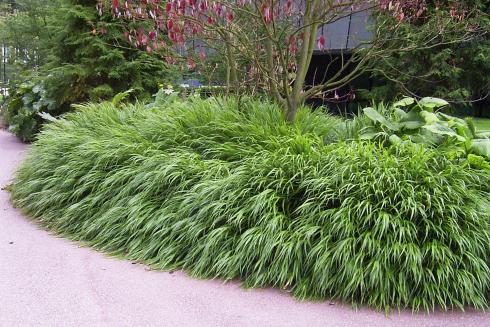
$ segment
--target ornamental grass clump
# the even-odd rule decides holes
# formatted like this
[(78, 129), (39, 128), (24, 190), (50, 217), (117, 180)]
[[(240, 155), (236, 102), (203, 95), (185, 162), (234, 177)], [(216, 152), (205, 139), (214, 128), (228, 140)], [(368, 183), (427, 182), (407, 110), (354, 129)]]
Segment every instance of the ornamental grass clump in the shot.
[(387, 147), (371, 141), (342, 141), (342, 120), (301, 109), (294, 123), (286, 123), (279, 108), (266, 102), (208, 99), (173, 103), (164, 108), (144, 109), (134, 105), (119, 109), (109, 104), (87, 105), (48, 126), (42, 133), (19, 170), (12, 191), (15, 204), (50, 230), (110, 253), (145, 262), (157, 269), (184, 269), (192, 275), (206, 278), (241, 279), (246, 287), (274, 286), (288, 290), (301, 299), (320, 299), (333, 298), (358, 305), (366, 304), (377, 308), (444, 309), (472, 307), (480, 309), (488, 308), (490, 291), (490, 223), (489, 192), (490, 178), (486, 172), (474, 169), (464, 160), (448, 159), (436, 150), (410, 143)]

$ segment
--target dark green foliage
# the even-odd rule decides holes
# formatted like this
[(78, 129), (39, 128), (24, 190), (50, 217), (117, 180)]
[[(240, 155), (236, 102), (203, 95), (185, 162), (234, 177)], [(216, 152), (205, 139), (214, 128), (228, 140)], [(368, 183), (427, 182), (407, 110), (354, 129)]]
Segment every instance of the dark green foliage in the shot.
[[(31, 72), (34, 67), (29, 66), (26, 76), (12, 82), (10, 102), (14, 103), (9, 106), (6, 119), (13, 132), (24, 140), (29, 141), (35, 138), (36, 133), (40, 130), (43, 120), (38, 117), (38, 112), (46, 112), (54, 116), (67, 112), (71, 109), (71, 104), (94, 100), (106, 100), (118, 93), (130, 89), (134, 90), (132, 96), (141, 100), (148, 99), (157, 91), (159, 84), (177, 79), (180, 75), (175, 68), (168, 67), (163, 59), (127, 45), (124, 38), (123, 27), (113, 21), (110, 13), (106, 13), (103, 17), (99, 17), (95, 8), (97, 0), (59, 0), (58, 6), (43, 4), (42, 11), (47, 17), (43, 24), (46, 31), (39, 35), (42, 45), (42, 59), (35, 71)], [(26, 12), (21, 11), (11, 19), (14, 24), (8, 28), (11, 34), (20, 23), (34, 25), (41, 24), (42, 20), (36, 19), (25, 21), (19, 20), (24, 15), (31, 15), (36, 10), (35, 6), (26, 6)], [(31, 4), (40, 0), (24, 0), (25, 3)], [(50, 105), (37, 105), (40, 100)], [(34, 90), (43, 89), (42, 96)], [(27, 97), (33, 101), (23, 101)], [(29, 51), (37, 51), (36, 48)]]
[[(402, 23), (398, 30), (399, 34), (386, 44), (387, 48), (401, 42), (409, 42), (419, 45), (419, 50), (405, 52), (401, 51), (385, 57), (377, 63), (375, 77), (387, 82), (374, 89), (372, 95), (378, 100), (385, 100), (394, 99), (401, 94), (411, 96), (416, 95), (420, 97), (429, 96), (441, 97), (459, 104), (460, 109), (475, 115), (490, 115), (488, 111), (490, 84), (490, 2), (482, 0), (469, 1), (427, 1), (428, 7), (426, 18), (418, 20), (416, 24)], [(439, 8), (444, 8), (444, 3), (462, 4), (477, 10), (466, 12), (465, 23), (469, 26), (479, 25), (486, 31), (476, 38), (461, 42), (458, 38), (457, 33), (443, 33), (438, 37), (428, 41), (424, 33), (427, 29), (433, 29), (449, 21), (454, 21), (449, 12)], [(400, 23), (395, 20), (387, 20), (385, 27), (388, 32), (390, 27)], [(477, 100), (487, 98), (486, 102)], [(446, 44), (434, 45), (442, 42)]]
[(6, 58), (8, 68), (12, 69), (7, 74), (6, 79), (16, 80), (21, 77), (19, 75), (23, 70), (33, 69), (47, 62), (52, 50), (53, 43), (49, 41), (53, 38), (53, 26), (55, 26), (56, 15), (52, 14), (58, 10), (62, 0), (6, 0), (0, 2), (0, 38), (2, 45), (8, 49), (7, 57)]
[(450, 160), (434, 150), (412, 143), (394, 147), (385, 147), (376, 143), (339, 141), (337, 131), (344, 123), (335, 118), (301, 109), (294, 124), (286, 124), (278, 107), (267, 103), (209, 98), (205, 100), (174, 101), (165, 108), (145, 109), (135, 105), (119, 109), (109, 104), (84, 106), (64, 119), (50, 124), (42, 133), (18, 173), (12, 190), (14, 203), (49, 229), (107, 252), (135, 260), (141, 260), (159, 269), (184, 269), (194, 276), (229, 279), (240, 278), (247, 287), (273, 286), (290, 290), (299, 299), (335, 298), (354, 304), (366, 304), (387, 310), (391, 307), (431, 310), (439, 306), (445, 309), (471, 307), (488, 308), (490, 288), (489, 174), (469, 167), (469, 162)]

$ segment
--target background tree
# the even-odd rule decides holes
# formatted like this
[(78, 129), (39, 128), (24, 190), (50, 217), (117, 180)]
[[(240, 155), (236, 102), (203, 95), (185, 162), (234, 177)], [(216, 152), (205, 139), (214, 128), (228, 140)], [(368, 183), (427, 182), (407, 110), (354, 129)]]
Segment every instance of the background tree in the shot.
[(94, 9), (97, 2), (93, 0), (59, 0), (45, 3), (39, 0), (23, 0), (18, 3), (18, 10), (8, 17), (3, 31), (12, 45), (26, 55), (15, 60), (23, 62), (25, 57), (29, 59), (21, 68), (21, 75), (12, 81), (10, 88), (12, 93), (4, 115), (12, 131), (28, 142), (32, 140), (44, 121), (38, 113), (47, 113), (56, 116), (69, 111), (73, 103), (109, 99), (119, 92), (133, 89), (132, 97), (141, 99), (148, 98), (159, 88), (159, 84), (177, 79), (181, 76), (178, 71), (152, 54), (140, 51), (127, 45), (121, 24), (113, 21), (109, 13), (100, 18)]
[[(110, 2), (113, 17), (124, 18), (128, 27), (127, 38), (134, 46), (163, 53), (168, 62), (185, 62), (191, 70), (200, 61), (204, 62), (205, 48), (222, 53), (229, 72), (229, 87), (236, 92), (251, 80), (253, 86), (271, 95), (284, 109), (288, 120), (293, 120), (300, 105), (310, 97), (330, 93), (347, 84), (376, 65), (379, 61), (399, 53), (432, 48), (438, 45), (451, 44), (475, 39), (483, 33), (481, 26), (467, 23), (465, 19), (458, 19), (463, 13), (465, 17), (478, 17), (480, 13), (477, 7), (458, 6), (449, 2), (441, 2), (441, 10), (456, 11), (450, 20), (424, 20), (427, 8), (426, 0), (410, 1), (386, 1), (354, 0), (350, 1), (316, 0), (295, 1), (253, 0), (219, 1), (195, 0), (173, 0), (168, 2), (143, 0), (123, 1), (114, 0)], [(341, 55), (335, 71), (316, 85), (305, 85), (305, 80), (314, 50), (325, 51), (326, 35), (318, 35), (318, 27), (335, 22), (357, 12), (375, 9), (379, 11), (370, 24), (372, 39), (360, 41), (349, 58)], [(404, 39), (400, 30), (408, 26), (416, 26), (423, 19), (426, 27), (417, 31), (417, 38)], [(133, 25), (137, 22), (154, 22), (150, 30)], [(108, 2), (99, 0), (98, 7), (100, 14)]]
[[(437, 37), (432, 41), (433, 47), (419, 49), (409, 52), (403, 52), (395, 53), (391, 56), (382, 57), (374, 71), (374, 78), (388, 82), (375, 88), (373, 95), (379, 99), (392, 99), (401, 94), (418, 97), (431, 96), (441, 97), (456, 104), (476, 104), (475, 108), (482, 108), (485, 101), (490, 94), (490, 19), (488, 13), (490, 13), (490, 2), (486, 1), (477, 0), (473, 1), (465, 1), (466, 6), (478, 9), (478, 15), (472, 15), (468, 12), (457, 13), (454, 9), (447, 11), (437, 6), (440, 2), (432, 1), (427, 1), (427, 11), (415, 24), (402, 22), (399, 29), (400, 39), (419, 42), (420, 38), (439, 21), (449, 24), (456, 19), (464, 20), (467, 26), (479, 26), (483, 32), (479, 36), (464, 42), (457, 40), (443, 44), (438, 44), (441, 38)], [(388, 43), (393, 47), (402, 42), (394, 38)], [(397, 20), (387, 21), (389, 25), (400, 24)], [(475, 115), (482, 115), (482, 111), (474, 111)]]
[[(47, 62), (51, 50), (52, 42), (54, 21), (55, 17), (51, 14), (60, 4), (59, 0), (48, 1), (36, 0), (9, 0), (8, 7), (5, 7), (4, 15), (0, 21), (1, 26), (0, 31), (0, 39), (4, 46), (11, 50), (8, 53), (8, 61), (11, 66), (16, 68), (15, 72), (36, 68)], [(8, 77), (12, 79), (17, 79), (16, 73)]]

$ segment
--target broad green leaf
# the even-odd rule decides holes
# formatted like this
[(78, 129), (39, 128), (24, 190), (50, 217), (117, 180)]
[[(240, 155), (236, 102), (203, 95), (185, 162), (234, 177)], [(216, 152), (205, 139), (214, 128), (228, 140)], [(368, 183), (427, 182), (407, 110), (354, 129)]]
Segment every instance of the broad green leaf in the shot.
[(386, 118), (373, 108), (372, 107), (368, 107), (363, 109), (364, 114), (370, 119), (374, 122), (382, 123), (386, 123)]
[(476, 135), (476, 138), (490, 138), (490, 131), (486, 132), (488, 131), (484, 132), (478, 133)]
[(389, 137), (389, 139), (390, 143), (394, 145), (401, 144), (403, 142), (401, 138), (394, 134)]
[(490, 159), (490, 139), (475, 139), (471, 141), (471, 143), (470, 148), (473, 153), (483, 156), (489, 159)]
[(422, 110), (420, 108), (416, 107), (415, 107), (408, 111), (403, 119), (401, 119), (401, 122), (408, 121), (418, 121), (423, 123), (424, 121), (420, 114)]
[(436, 114), (435, 114), (431, 112), (426, 111), (422, 111), (420, 114), (420, 116), (424, 119), (427, 124), (432, 124), (439, 121), (439, 119)]
[(442, 99), (431, 97), (424, 97), (419, 101), (419, 105), (423, 108), (425, 109), (427, 108), (431, 109), (443, 107), (448, 105), (450, 104), (446, 101)]
[(401, 107), (405, 107), (413, 104), (414, 102), (415, 104), (415, 99), (410, 97), (406, 97), (394, 103), (393, 106), (394, 108)]
[(387, 120), (385, 124), (385, 126), (389, 128), (392, 131), (399, 131), (401, 129), (401, 125), (398, 123), (391, 121)]
[(379, 133), (369, 132), (367, 133), (362, 133), (359, 137), (359, 139), (364, 140), (370, 140), (374, 139), (377, 135)]
[(424, 126), (426, 124), (422, 121), (417, 121), (413, 120), (415, 121), (405, 121), (401, 123), (400, 124), (401, 127), (405, 129), (408, 129), (413, 130), (418, 129)]
[(115, 106), (117, 106), (131, 94), (131, 93), (135, 90), (131, 89), (124, 92), (121, 92), (115, 95), (112, 100), (112, 104)]
[(41, 92), (42, 90), (42, 86), (38, 84), (36, 85), (32, 88), (32, 92), (36, 94)]
[(455, 131), (448, 127), (438, 123), (437, 123), (432, 124), (423, 126), (423, 128), (431, 132), (436, 134), (441, 135), (451, 136), (456, 138), (460, 141), (464, 141), (467, 140), (463, 137), (457, 134)]
[(38, 113), (39, 116), (46, 120), (53, 122), (57, 121), (58, 119), (54, 117), (50, 114), (46, 112), (42, 112)]
[(431, 135), (420, 134), (418, 133), (413, 135), (409, 135), (408, 138), (411, 142), (421, 144), (425, 144), (433, 146), (439, 143), (439, 141), (438, 136), (432, 133), (426, 133)]
[(40, 100), (40, 101), (33, 102), (32, 107), (33, 110), (35, 111), (39, 111), (43, 106), (43, 101)]
[(30, 106), (35, 100), (34, 94), (32, 93), (26, 93), (22, 98), (22, 99), (24, 106)]
[(402, 128), (414, 130), (420, 128), (426, 124), (426, 123), (422, 116), (421, 117), (421, 112), (420, 108), (414, 107), (416, 108), (412, 108), (408, 113), (407, 112), (405, 117), (400, 120), (400, 124)]
[(465, 123), (465, 120), (461, 119), (460, 118), (445, 114), (446, 113), (439, 112), (436, 114), (440, 120), (446, 121), (450, 122), (449, 121), (461, 123)]
[(394, 111), (395, 114), (401, 119), (403, 119), (407, 117), (407, 112), (399, 108), (395, 108)]

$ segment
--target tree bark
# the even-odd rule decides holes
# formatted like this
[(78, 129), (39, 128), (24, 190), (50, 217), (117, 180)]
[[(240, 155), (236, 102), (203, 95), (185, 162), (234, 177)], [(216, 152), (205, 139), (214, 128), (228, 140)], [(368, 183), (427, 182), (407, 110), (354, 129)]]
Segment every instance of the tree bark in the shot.
[(285, 110), (286, 112), (286, 117), (287, 121), (291, 123), (294, 122), (299, 105), (298, 101), (295, 99), (289, 99), (291, 100), (287, 101)]

